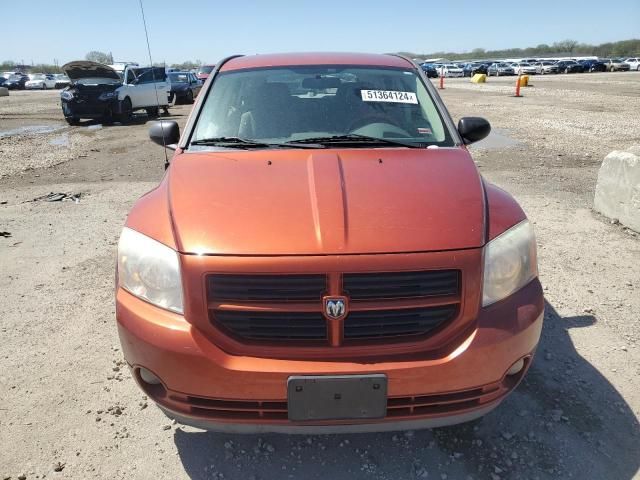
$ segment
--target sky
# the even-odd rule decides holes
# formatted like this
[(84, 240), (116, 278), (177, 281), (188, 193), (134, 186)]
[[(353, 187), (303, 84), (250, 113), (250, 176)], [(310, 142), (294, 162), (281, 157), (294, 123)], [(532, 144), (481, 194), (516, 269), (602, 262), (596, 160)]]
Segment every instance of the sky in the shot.
[[(429, 0), (313, 0), (232, 0), (143, 0), (154, 62), (176, 63), (189, 60), (213, 63), (227, 55), (298, 51), (349, 51), (381, 53), (403, 51), (422, 53), (441, 51), (465, 52), (475, 48), (494, 49), (531, 46), (569, 39), (593, 44), (640, 37), (640, 0), (581, 1), (567, 0), (504, 1), (500, 0), (441, 0), (437, 2)], [(91, 50), (112, 52), (115, 61), (135, 61), (149, 64), (139, 0), (111, 0), (106, 2), (91, 0), (30, 0), (3, 2), (0, 29), (0, 61), (9, 60), (28, 63), (62, 63), (83, 58)]]

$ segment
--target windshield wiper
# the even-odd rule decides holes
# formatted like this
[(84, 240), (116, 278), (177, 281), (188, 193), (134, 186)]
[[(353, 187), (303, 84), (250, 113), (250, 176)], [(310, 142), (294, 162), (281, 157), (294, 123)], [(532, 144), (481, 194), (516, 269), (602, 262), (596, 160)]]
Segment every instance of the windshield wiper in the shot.
[(191, 145), (200, 145), (223, 146), (228, 147), (251, 148), (267, 148), (269, 145), (265, 143), (255, 141), (250, 139), (246, 139), (238, 137), (213, 137), (191, 141)]
[(316, 142), (311, 142), (299, 145), (296, 145), (295, 142), (277, 143), (271, 143), (259, 142), (251, 139), (247, 139), (239, 137), (227, 136), (229, 137), (217, 137), (201, 139), (192, 141), (190, 145), (219, 146), (229, 148), (294, 148), (298, 146), (301, 148), (307, 148), (311, 149), (316, 148), (324, 148), (324, 146), (319, 144), (313, 144)]
[(324, 137), (312, 137), (286, 142), (289, 144), (302, 144), (313, 143), (321, 145), (338, 144), (353, 144), (372, 145), (386, 145), (401, 146), (409, 148), (422, 148), (423, 145), (414, 143), (407, 142), (399, 140), (375, 137), (350, 133), (352, 134), (347, 134)]

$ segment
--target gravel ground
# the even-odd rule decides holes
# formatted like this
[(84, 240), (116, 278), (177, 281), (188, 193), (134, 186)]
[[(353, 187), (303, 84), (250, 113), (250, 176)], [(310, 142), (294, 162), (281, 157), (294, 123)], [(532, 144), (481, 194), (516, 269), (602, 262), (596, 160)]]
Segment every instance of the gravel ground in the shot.
[[(0, 289), (4, 297), (0, 328), (0, 479), (41, 478), (72, 479), (215, 479), (362, 478), (385, 479), (640, 479), (640, 380), (640, 236), (591, 212), (594, 187), (599, 163), (610, 150), (640, 143), (637, 111), (640, 104), (640, 73), (536, 76), (522, 98), (512, 98), (514, 78), (491, 78), (486, 85), (472, 85), (466, 80), (448, 80), (441, 94), (454, 116), (483, 115), (498, 129), (488, 140), (471, 148), (483, 175), (516, 195), (535, 225), (539, 244), (540, 273), (547, 299), (546, 321), (538, 354), (524, 383), (496, 410), (476, 423), (434, 430), (381, 434), (321, 436), (219, 435), (173, 424), (138, 391), (123, 362), (115, 327), (113, 293), (113, 268), (116, 242), (124, 217), (137, 197), (154, 186), (163, 175), (163, 150), (147, 141), (144, 115), (131, 125), (90, 129), (92, 124), (65, 128), (55, 92), (20, 92), (0, 99), (0, 230), (11, 234), (0, 238)], [(31, 200), (50, 192), (81, 193), (80, 202), (49, 203)], [(54, 132), (2, 136), (3, 131), (32, 126), (63, 128)], [(173, 107), (172, 114), (183, 124), (190, 107)], [(61, 145), (50, 142), (62, 136), (68, 140)]]

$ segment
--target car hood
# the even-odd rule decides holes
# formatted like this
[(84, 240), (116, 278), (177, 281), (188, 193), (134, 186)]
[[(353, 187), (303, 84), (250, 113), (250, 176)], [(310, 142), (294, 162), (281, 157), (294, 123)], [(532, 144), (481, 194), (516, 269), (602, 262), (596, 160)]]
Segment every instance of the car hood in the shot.
[(480, 175), (465, 148), (391, 149), (292, 150), (191, 152), (175, 156), (169, 170), (168, 183), (169, 206), (178, 250), (184, 253), (234, 255), (308, 255), (388, 253), (451, 250), (480, 247), (485, 241), (484, 193)]
[(74, 81), (87, 78), (105, 78), (119, 80), (120, 78), (117, 72), (112, 68), (106, 65), (95, 62), (87, 61), (72, 61), (62, 66), (63, 72), (68, 76), (70, 80)]

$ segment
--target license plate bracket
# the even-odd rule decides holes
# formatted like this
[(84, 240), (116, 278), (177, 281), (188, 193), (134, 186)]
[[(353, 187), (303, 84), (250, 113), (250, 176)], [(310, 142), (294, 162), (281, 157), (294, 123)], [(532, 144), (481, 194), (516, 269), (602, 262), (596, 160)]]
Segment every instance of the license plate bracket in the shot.
[(350, 420), (383, 418), (386, 414), (387, 400), (387, 376), (382, 374), (364, 375), (318, 376), (290, 376), (287, 383), (288, 397), (288, 419), (294, 421), (337, 420)]

